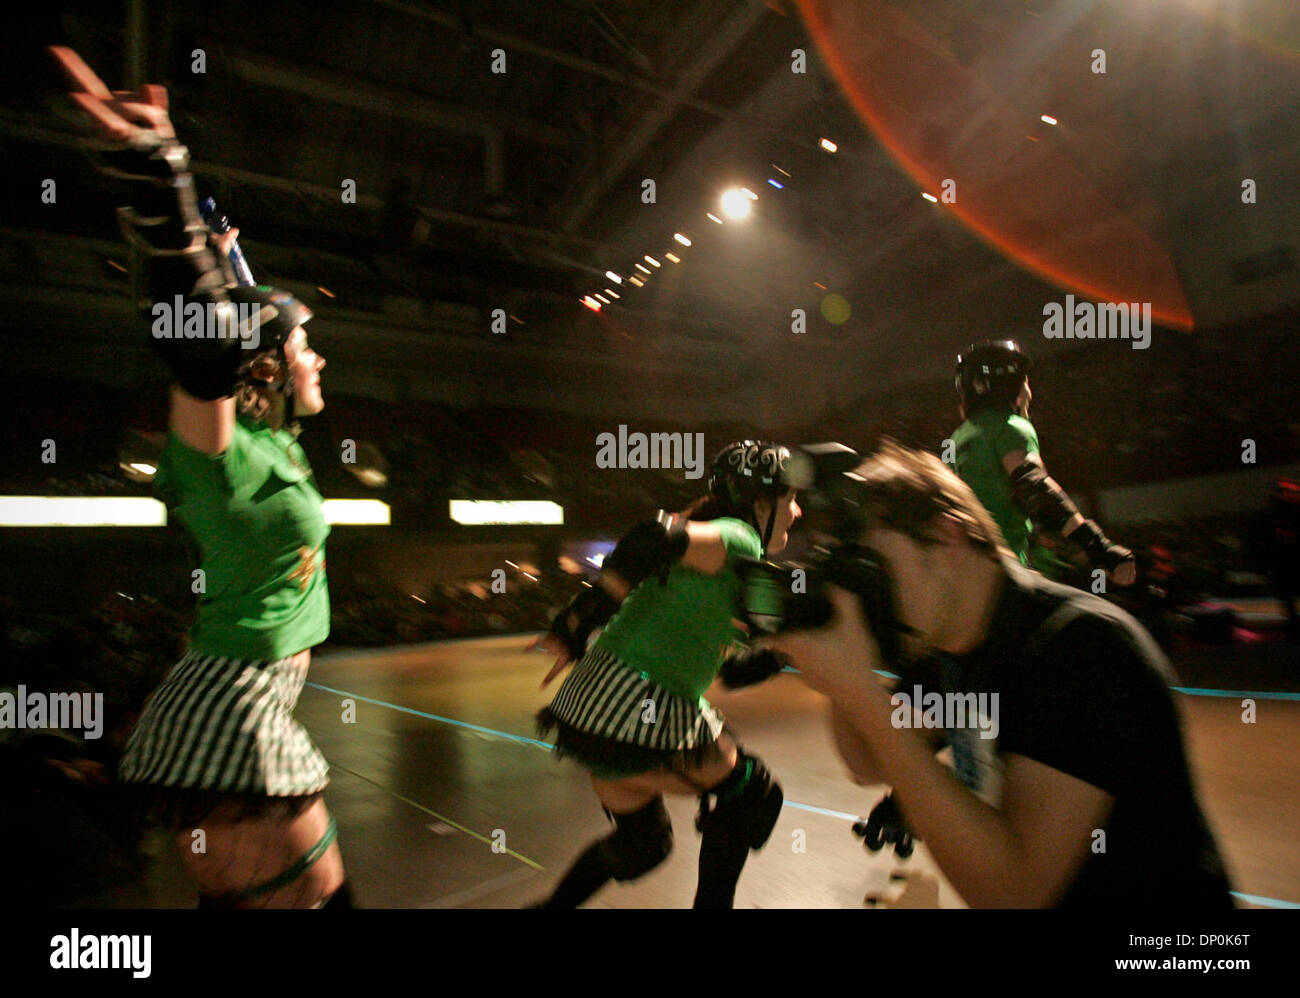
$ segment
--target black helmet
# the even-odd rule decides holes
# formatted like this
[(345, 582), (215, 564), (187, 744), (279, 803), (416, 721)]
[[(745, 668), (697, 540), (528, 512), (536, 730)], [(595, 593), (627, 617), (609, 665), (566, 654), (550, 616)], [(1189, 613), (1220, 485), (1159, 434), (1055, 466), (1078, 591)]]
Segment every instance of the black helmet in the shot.
[(709, 492), (732, 508), (742, 510), (750, 506), (759, 498), (774, 498), (785, 494), (791, 488), (784, 476), (785, 466), (790, 456), (789, 448), (773, 442), (745, 440), (728, 443), (714, 460), (709, 485)]
[(969, 412), (987, 405), (1002, 405), (1013, 407), (1027, 377), (1032, 362), (1014, 340), (986, 340), (968, 347), (958, 355), (955, 386), (962, 402)]
[[(793, 487), (786, 478), (786, 465), (791, 453), (787, 447), (770, 441), (742, 440), (727, 444), (714, 460), (708, 490), (732, 515), (753, 523), (753, 504), (760, 498), (774, 500), (786, 494)], [(776, 518), (776, 508), (774, 504), (762, 533), (762, 542), (764, 549), (770, 541)]]
[(225, 288), (226, 296), (236, 306), (258, 306), (258, 348), (249, 352), (250, 356), (240, 370), (241, 380), (248, 382), (271, 382), (271, 378), (259, 371), (257, 360), (273, 349), (281, 366), (283, 383), (275, 386), (288, 398), (292, 395), (293, 383), (284, 348), (294, 328), (309, 321), (314, 315), (310, 309), (288, 292), (268, 286), (239, 286)]

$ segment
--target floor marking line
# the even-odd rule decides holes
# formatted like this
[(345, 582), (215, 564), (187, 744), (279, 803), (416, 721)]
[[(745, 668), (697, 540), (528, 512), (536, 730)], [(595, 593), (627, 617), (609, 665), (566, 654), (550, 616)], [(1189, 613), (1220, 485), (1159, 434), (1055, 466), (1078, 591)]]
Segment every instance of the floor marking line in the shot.
[(783, 803), (790, 807), (815, 813), (856, 822), (863, 816), (845, 812), (828, 809), (788, 800)]
[[(484, 733), (548, 750), (554, 747), (549, 743), (488, 728), (367, 697), (307, 681), (305, 686), (349, 697), (376, 705)], [(859, 816), (786, 800), (783, 805), (853, 821), (858, 820)]]
[(1230, 891), (1232, 895), (1254, 904), (1285, 909), (1300, 909), (1300, 903), (1286, 901), (1254, 895), (1246, 894), (1235, 891)]
[(552, 744), (524, 736), (475, 725), (470, 723), (425, 712), (380, 700), (325, 686), (312, 682), (306, 682), (306, 686), (421, 717), (453, 725), (550, 750)]
[(1248, 698), (1259, 699), (1271, 699), (1300, 701), (1300, 692), (1239, 691), (1208, 689), (1175, 686), (1170, 688), (1176, 691), (1187, 695), (1224, 697), (1236, 699)]
[[(440, 814), (353, 770), (338, 764), (330, 763), (331, 768), (340, 770), (366, 782), (386, 792), (404, 802), (490, 846), (494, 844), (491, 840), (445, 816)], [(506, 849), (505, 854), (513, 857), (536, 870), (540, 871), (544, 869), (540, 864), (510, 849)]]

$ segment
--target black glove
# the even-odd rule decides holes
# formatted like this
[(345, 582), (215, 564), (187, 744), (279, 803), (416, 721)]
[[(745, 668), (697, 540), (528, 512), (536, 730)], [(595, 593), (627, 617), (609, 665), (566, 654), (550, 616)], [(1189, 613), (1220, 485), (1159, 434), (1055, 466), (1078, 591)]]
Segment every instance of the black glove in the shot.
[(754, 648), (746, 647), (743, 651), (725, 658), (718, 675), (727, 687), (735, 689), (756, 684), (766, 680), (790, 664), (788, 656), (768, 648)]
[(574, 659), (581, 659), (586, 651), (586, 644), (592, 632), (610, 619), (618, 608), (619, 603), (598, 585), (582, 591), (552, 621), (550, 633), (559, 639)]
[(1070, 540), (1080, 545), (1093, 565), (1103, 568), (1108, 574), (1112, 574), (1121, 566), (1135, 561), (1132, 551), (1110, 541), (1093, 521), (1087, 520), (1068, 536)]

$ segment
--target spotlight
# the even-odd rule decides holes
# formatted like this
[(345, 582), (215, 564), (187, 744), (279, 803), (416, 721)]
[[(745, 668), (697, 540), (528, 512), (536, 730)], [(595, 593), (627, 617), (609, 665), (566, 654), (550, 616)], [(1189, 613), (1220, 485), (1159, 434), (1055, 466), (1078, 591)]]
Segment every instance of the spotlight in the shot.
[(730, 189), (723, 194), (721, 200), (722, 211), (729, 219), (742, 219), (747, 217), (751, 209), (750, 198), (740, 189)]

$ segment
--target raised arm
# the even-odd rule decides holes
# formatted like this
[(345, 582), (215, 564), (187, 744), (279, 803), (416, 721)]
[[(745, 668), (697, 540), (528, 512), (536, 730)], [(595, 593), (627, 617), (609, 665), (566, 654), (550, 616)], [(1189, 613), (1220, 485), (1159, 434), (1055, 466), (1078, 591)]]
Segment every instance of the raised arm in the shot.
[(209, 246), (209, 232), (199, 215), (187, 149), (177, 141), (169, 116), (166, 90), (150, 84), (138, 92), (111, 91), (72, 49), (53, 46), (48, 50), (69, 80), (72, 100), (86, 113), (90, 134), (100, 141), (94, 160), (99, 170), (126, 182), (128, 203), (117, 212), (126, 240), (139, 249), (148, 267), (148, 293), (153, 303), (150, 344), (172, 368), (178, 385), (172, 392), (171, 427), (183, 441), (205, 453), (221, 453), (229, 444), (233, 430), (235, 373), (246, 356), (236, 336), (192, 339), (166, 335), (179, 330), (184, 316), (175, 314), (176, 301), (203, 306), (206, 321), (208, 304), (225, 311), (230, 306), (223, 289), (230, 279)]

